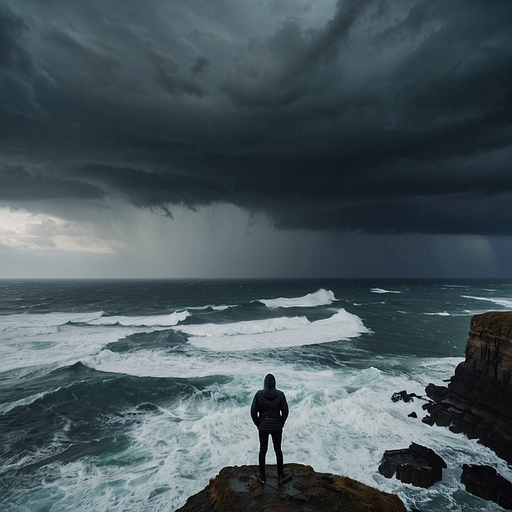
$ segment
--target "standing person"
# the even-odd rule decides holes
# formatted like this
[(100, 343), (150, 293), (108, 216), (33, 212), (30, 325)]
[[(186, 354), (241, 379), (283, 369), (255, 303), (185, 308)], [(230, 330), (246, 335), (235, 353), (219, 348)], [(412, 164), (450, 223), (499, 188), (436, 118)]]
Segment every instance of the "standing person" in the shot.
[(287, 402), (284, 393), (276, 388), (276, 382), (275, 377), (271, 374), (267, 374), (264, 380), (264, 389), (257, 391), (254, 397), (251, 407), (251, 417), (254, 423), (258, 427), (260, 444), (259, 457), (259, 467), (260, 473), (256, 477), (260, 482), (265, 483), (266, 481), (265, 460), (268, 447), (268, 441), (269, 435), (271, 435), (277, 462), (278, 483), (281, 484), (289, 480), (290, 476), (284, 474), (283, 460), (283, 456), (281, 448), (282, 434), (282, 430), (288, 416), (289, 410)]

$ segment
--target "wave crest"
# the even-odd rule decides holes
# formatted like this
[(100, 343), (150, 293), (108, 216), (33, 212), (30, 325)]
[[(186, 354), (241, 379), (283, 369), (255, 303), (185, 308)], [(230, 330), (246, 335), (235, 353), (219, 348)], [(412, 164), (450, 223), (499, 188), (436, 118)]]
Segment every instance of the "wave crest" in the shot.
[(370, 290), (372, 293), (381, 294), (387, 294), (389, 293), (398, 294), (402, 293), (400, 291), (383, 289), (378, 287), (375, 287)]
[(103, 316), (86, 323), (93, 325), (119, 325), (127, 327), (170, 327), (176, 325), (187, 318), (192, 314), (187, 310), (179, 311), (164, 315), (142, 316)]
[(344, 309), (340, 309), (337, 313), (328, 318), (311, 322), (305, 317), (280, 318), (260, 321), (239, 322), (230, 324), (209, 324), (175, 327), (175, 329), (190, 335), (189, 342), (194, 347), (223, 352), (267, 349), (319, 344), (357, 337), (369, 330), (358, 316), (348, 312)]
[(319, 290), (301, 297), (291, 298), (261, 299), (259, 301), (269, 308), (282, 308), (305, 307), (312, 307), (332, 304), (336, 299), (334, 294), (331, 290), (319, 289)]
[(512, 309), (512, 300), (500, 298), (484, 297), (471, 296), (467, 295), (462, 295), (463, 298), (471, 299), (475, 300), (482, 301), (492, 302), (503, 307), (507, 309)]

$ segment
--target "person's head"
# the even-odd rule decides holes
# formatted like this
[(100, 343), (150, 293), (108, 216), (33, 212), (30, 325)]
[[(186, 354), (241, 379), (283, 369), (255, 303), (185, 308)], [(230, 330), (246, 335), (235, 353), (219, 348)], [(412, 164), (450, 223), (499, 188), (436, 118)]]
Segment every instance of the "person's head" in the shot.
[(267, 388), (275, 388), (276, 386), (276, 381), (275, 377), (271, 374), (267, 374), (265, 377), (264, 382), (264, 387)]

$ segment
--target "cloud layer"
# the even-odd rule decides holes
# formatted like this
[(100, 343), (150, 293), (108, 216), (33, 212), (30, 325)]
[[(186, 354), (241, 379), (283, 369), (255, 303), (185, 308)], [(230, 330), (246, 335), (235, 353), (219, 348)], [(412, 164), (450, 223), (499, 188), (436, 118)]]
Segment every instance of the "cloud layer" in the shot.
[(111, 198), (172, 215), (173, 205), (194, 208), (221, 202), (268, 215), (278, 228), (379, 233), (512, 235), (512, 3), (508, 0), (451, 0), (349, 0), (312, 2), (291, 0), (244, 2), (237, 0), (148, 0), (81, 1), (77, 0), (5, 0), (0, 9), (0, 202), (11, 206), (30, 204), (33, 211), (58, 199), (74, 202), (102, 201)]

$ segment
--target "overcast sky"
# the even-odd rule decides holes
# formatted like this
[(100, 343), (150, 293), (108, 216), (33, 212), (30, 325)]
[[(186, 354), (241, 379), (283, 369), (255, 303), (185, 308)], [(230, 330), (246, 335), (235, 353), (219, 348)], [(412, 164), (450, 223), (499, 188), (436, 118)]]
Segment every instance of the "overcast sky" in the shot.
[(512, 4), (511, 0), (63, 0), (0, 0), (0, 277), (512, 277)]

